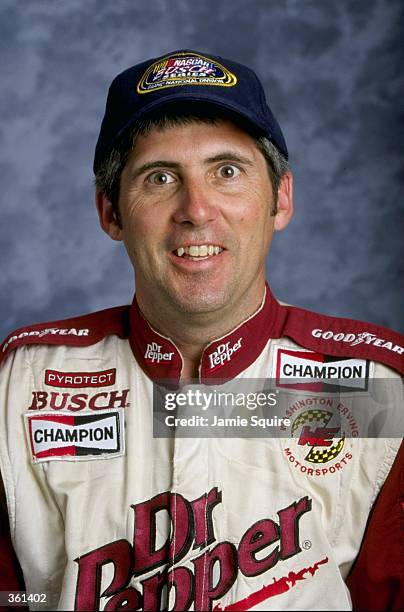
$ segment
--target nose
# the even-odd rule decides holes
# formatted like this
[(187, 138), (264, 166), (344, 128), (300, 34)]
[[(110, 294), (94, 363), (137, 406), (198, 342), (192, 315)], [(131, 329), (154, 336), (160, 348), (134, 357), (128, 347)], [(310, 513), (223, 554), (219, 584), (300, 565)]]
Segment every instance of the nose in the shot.
[(209, 187), (200, 180), (188, 179), (183, 185), (178, 197), (177, 205), (173, 217), (175, 222), (183, 224), (188, 223), (194, 226), (203, 226), (214, 220), (217, 214), (217, 204), (216, 199), (217, 197)]

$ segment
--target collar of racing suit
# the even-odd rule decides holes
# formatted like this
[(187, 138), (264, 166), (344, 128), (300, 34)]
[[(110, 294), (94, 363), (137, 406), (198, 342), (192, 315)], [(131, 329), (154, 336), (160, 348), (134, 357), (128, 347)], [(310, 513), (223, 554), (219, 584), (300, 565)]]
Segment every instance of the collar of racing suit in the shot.
[[(282, 329), (287, 312), (276, 300), (266, 283), (265, 293), (261, 306), (252, 316), (245, 320), (229, 333), (208, 343), (203, 351), (199, 365), (199, 381), (206, 384), (213, 383), (220, 379), (232, 378), (236, 376), (254, 362), (261, 352), (269, 339), (279, 337)], [(130, 334), (129, 339), (134, 355), (144, 371), (153, 380), (166, 380), (177, 384), (181, 376), (183, 361), (182, 355), (173, 341), (154, 330), (143, 316), (135, 298), (130, 310)]]

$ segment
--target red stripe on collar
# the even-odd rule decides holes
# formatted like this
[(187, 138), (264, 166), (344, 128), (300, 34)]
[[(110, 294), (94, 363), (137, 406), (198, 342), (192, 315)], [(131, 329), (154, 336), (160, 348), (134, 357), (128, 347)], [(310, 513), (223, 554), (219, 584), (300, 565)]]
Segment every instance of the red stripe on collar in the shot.
[(129, 339), (132, 350), (139, 364), (147, 375), (153, 380), (158, 380), (169, 379), (178, 382), (181, 376), (183, 362), (181, 354), (173, 342), (152, 329), (142, 314), (135, 298), (130, 310), (130, 334)]
[(233, 378), (243, 371), (255, 361), (262, 351), (270, 338), (280, 338), (287, 313), (273, 296), (267, 284), (266, 291), (262, 305), (256, 313), (242, 323), (230, 333), (210, 343), (203, 351), (199, 370), (201, 382), (208, 384), (224, 378)]
[[(200, 381), (206, 384), (212, 383), (220, 379), (233, 378), (243, 371), (256, 360), (270, 337), (275, 338), (280, 337), (287, 312), (275, 299), (266, 285), (266, 292), (262, 304), (257, 312), (226, 335), (208, 344), (204, 349), (199, 367), (199, 373)], [(135, 356), (145, 373), (153, 380), (170, 380), (174, 383), (179, 383), (183, 362), (181, 354), (173, 341), (152, 329), (141, 313), (135, 299), (131, 307), (130, 320), (130, 343)]]

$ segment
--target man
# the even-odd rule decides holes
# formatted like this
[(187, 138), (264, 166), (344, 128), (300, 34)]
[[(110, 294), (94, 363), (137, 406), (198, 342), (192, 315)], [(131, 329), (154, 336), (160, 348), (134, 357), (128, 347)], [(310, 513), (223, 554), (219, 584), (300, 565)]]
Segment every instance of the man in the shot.
[[(292, 180), (283, 133), (267, 104), (261, 84), (250, 69), (225, 59), (184, 49), (142, 63), (117, 76), (111, 86), (95, 154), (96, 200), (101, 226), (112, 239), (123, 241), (136, 274), (136, 297), (133, 304), (51, 324), (41, 324), (12, 333), (2, 345), (0, 463), (6, 492), (12, 539), (29, 593), (46, 595), (42, 604), (31, 600), (31, 607), (67, 610), (142, 610), (352, 609), (351, 597), (345, 581), (361, 549), (349, 582), (357, 606), (391, 609), (400, 605), (398, 530), (400, 516), (395, 484), (400, 475), (398, 438), (358, 439), (356, 404), (370, 413), (376, 401), (375, 380), (384, 379), (386, 411), (402, 407), (402, 390), (397, 384), (402, 366), (402, 339), (394, 332), (369, 324), (319, 315), (277, 303), (265, 282), (265, 260), (274, 231), (284, 230), (292, 216)], [(167, 388), (192, 391), (194, 380), (207, 384), (273, 378), (276, 388), (286, 392), (287, 437), (181, 437), (179, 424), (174, 436), (153, 437), (153, 381), (165, 379)], [(338, 403), (330, 396), (331, 378), (343, 379)], [(344, 431), (330, 427), (335, 411), (339, 413)], [(380, 490), (380, 494), (367, 527), (369, 512)], [(381, 536), (387, 553), (378, 550)]]

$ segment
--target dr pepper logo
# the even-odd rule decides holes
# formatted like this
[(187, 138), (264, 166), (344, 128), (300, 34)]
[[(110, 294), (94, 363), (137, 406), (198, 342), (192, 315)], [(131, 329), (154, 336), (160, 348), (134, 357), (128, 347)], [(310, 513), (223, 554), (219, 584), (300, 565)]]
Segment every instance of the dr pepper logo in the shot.
[[(301, 553), (299, 530), (302, 517), (312, 509), (312, 500), (305, 496), (278, 511), (276, 519), (263, 518), (248, 527), (237, 544), (233, 541), (217, 541), (214, 526), (213, 514), (221, 511), (222, 493), (215, 487), (195, 500), (188, 500), (184, 496), (166, 491), (148, 500), (131, 506), (134, 540), (120, 539), (110, 542), (75, 559), (78, 569), (75, 603), (75, 610), (160, 610), (164, 609), (210, 611), (214, 603), (221, 599), (238, 579), (244, 586), (243, 591), (254, 584), (253, 578), (267, 572), (284, 561)], [(269, 574), (267, 590), (253, 586), (246, 599), (233, 603), (230, 609), (245, 610), (275, 594), (270, 591), (276, 582)], [(295, 574), (294, 583), (304, 578), (304, 574), (313, 575), (320, 565), (328, 562), (326, 557), (308, 568), (303, 568)], [(162, 524), (166, 525), (166, 536), (162, 532)], [(222, 610), (219, 603), (213, 610)]]
[(149, 67), (142, 77), (137, 87), (137, 93), (142, 94), (172, 87), (202, 85), (229, 87), (234, 86), (237, 82), (237, 77), (221, 64), (209, 58), (196, 53), (187, 52), (173, 54), (165, 58), (158, 60)]

